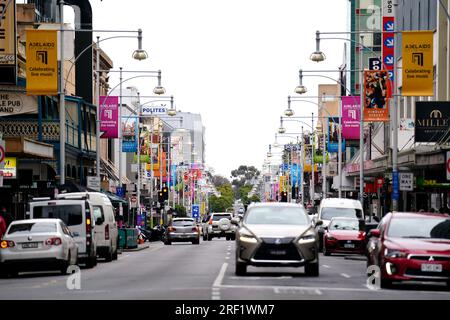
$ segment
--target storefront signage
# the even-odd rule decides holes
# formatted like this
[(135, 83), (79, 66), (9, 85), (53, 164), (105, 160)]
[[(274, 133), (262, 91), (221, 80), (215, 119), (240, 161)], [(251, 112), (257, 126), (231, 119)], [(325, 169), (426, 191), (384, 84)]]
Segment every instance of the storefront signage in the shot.
[(165, 105), (155, 106), (151, 105), (153, 106), (143, 106), (141, 109), (141, 115), (143, 116), (147, 116), (166, 115), (167, 113), (167, 107), (166, 109)]
[(26, 64), (26, 90), (28, 95), (57, 95), (58, 91), (58, 72), (57, 53), (58, 49), (57, 40), (57, 30), (47, 30), (31, 29), (26, 31), (26, 55), (27, 59)]
[(428, 102), (415, 102), (416, 109), (415, 132), (415, 142), (446, 142), (450, 137), (449, 124), (450, 126), (450, 101), (430, 101)]
[(403, 60), (402, 71), (402, 96), (434, 96), (433, 83), (433, 31), (404, 31), (402, 34), (402, 56)]
[(0, 84), (16, 84), (16, 70), (17, 66), (16, 51), (16, 1), (12, 0), (0, 0), (0, 14), (2, 17), (0, 20)]
[(0, 117), (4, 116), (8, 116), (22, 114), (37, 114), (38, 110), (37, 97), (33, 96), (28, 96), (24, 94), (20, 93), (10, 93), (4, 92), (0, 94)]
[(5, 157), (4, 161), (3, 176), (4, 179), (13, 179), (17, 178), (17, 159), (14, 157)]

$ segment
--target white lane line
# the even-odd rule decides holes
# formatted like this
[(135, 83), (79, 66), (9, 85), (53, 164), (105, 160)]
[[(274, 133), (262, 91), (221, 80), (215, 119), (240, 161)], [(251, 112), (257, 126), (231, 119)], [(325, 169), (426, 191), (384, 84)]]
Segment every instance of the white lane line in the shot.
[(217, 277), (214, 282), (213, 287), (218, 287), (222, 286), (222, 282), (227, 268), (228, 267), (228, 263), (225, 262), (222, 266), (220, 271)]
[(267, 279), (271, 280), (276, 279), (291, 279), (294, 277), (290, 276), (247, 276), (243, 277), (231, 276), (227, 278), (229, 279), (236, 280), (260, 280)]
[[(359, 288), (345, 288), (317, 287), (308, 287), (288, 286), (279, 286), (275, 287), (280, 291), (285, 290), (307, 290), (312, 291), (310, 290), (329, 291), (344, 291), (365, 292), (373, 292), (374, 290)], [(275, 286), (253, 285), (221, 285), (221, 288), (248, 289), (268, 289), (273, 290)], [(378, 291), (377, 289), (375, 292)]]
[(230, 255), (231, 253), (232, 252), (227, 252), (227, 255)]
[(212, 300), (220, 300), (220, 297), (212, 297)]
[(326, 265), (321, 265), (325, 268), (332, 268), (330, 266)]
[(227, 256), (225, 259), (228, 260), (231, 258)]
[(317, 289), (316, 288), (315, 293), (318, 295), (322, 295), (322, 294), (321, 290)]
[(340, 275), (345, 278), (351, 278), (351, 276), (347, 275), (349, 274), (341, 273)]

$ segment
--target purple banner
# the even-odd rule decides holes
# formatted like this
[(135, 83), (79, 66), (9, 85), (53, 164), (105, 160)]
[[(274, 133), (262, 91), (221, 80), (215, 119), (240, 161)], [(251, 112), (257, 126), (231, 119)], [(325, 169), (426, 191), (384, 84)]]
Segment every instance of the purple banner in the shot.
[(107, 139), (111, 139), (118, 138), (118, 96), (110, 96), (108, 97), (104, 96), (100, 96), (100, 132), (102, 132), (100, 138)]
[(358, 140), (360, 137), (360, 121), (361, 117), (360, 96), (342, 96), (342, 138), (349, 140)]

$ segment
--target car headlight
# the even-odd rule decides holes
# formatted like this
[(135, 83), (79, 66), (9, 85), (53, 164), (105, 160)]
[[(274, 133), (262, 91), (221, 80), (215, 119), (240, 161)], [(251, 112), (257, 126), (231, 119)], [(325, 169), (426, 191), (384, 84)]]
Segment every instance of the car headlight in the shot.
[(331, 241), (333, 241), (337, 240), (335, 237), (331, 236), (327, 236), (327, 239)]
[(390, 249), (386, 248), (384, 252), (385, 257), (390, 258), (406, 258), (408, 254), (407, 253), (407, 252), (394, 249)]
[(239, 233), (239, 237), (240, 241), (248, 243), (256, 243), (258, 242), (255, 236), (245, 229), (241, 229), (241, 230)]
[(300, 238), (298, 242), (301, 243), (310, 243), (315, 241), (316, 239), (315, 235), (311, 234), (307, 234), (309, 235), (305, 235), (301, 237)]

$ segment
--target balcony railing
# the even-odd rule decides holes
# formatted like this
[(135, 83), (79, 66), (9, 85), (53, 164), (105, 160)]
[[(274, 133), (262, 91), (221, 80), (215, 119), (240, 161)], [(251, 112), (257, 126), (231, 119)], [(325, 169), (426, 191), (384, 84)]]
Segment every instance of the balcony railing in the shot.
[[(10, 138), (25, 137), (36, 140), (39, 140), (39, 125), (36, 120), (24, 119), (23, 120), (19, 119), (9, 120), (0, 118), (0, 130), (5, 138)], [(93, 134), (86, 134), (81, 130), (79, 132), (79, 126), (73, 122), (66, 121), (66, 144), (85, 151), (96, 152), (96, 136)], [(60, 138), (60, 131), (59, 120), (44, 120), (42, 123), (42, 137), (40, 141), (52, 143), (59, 142)]]

